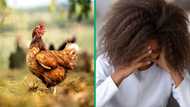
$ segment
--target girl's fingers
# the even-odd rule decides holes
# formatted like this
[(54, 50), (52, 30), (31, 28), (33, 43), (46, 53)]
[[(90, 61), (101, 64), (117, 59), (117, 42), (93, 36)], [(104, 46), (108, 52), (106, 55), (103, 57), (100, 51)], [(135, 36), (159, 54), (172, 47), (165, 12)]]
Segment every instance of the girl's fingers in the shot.
[(136, 67), (137, 69), (143, 66), (144, 66), (148, 65), (152, 63), (151, 61), (147, 61), (145, 62), (140, 62), (135, 65), (135, 69)]
[(150, 56), (150, 55), (152, 52), (152, 50), (149, 50), (149, 51), (137, 58), (134, 62), (137, 63), (141, 61), (146, 57)]
[(161, 63), (163, 57), (162, 52), (157, 58), (152, 60), (154, 63), (159, 64)]

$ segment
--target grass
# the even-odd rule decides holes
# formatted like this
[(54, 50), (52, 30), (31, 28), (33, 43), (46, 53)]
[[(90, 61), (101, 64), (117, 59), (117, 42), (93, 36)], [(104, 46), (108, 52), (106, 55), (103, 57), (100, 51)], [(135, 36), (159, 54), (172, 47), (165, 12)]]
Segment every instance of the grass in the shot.
[[(93, 105), (93, 82), (92, 73), (88, 73), (76, 71), (72, 71), (68, 73), (67, 77), (62, 83), (55, 87), (57, 91), (55, 96), (50, 92), (49, 91), (39, 79), (32, 74), (26, 70), (16, 70), (12, 71), (8, 70), (6, 71), (0, 71), (2, 73), (0, 76), (0, 97), (1, 101), (0, 102), (0, 106), (5, 107), (55, 107), (59, 105), (59, 106), (70, 107), (92, 107)], [(35, 88), (33, 87), (38, 87), (32, 90), (31, 88)]]

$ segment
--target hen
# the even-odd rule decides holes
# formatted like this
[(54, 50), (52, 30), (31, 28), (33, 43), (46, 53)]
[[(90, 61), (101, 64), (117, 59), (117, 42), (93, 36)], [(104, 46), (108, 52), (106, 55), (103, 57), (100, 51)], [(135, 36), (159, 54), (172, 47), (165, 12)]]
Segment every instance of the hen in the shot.
[(32, 35), (32, 40), (26, 56), (26, 62), (28, 67), (30, 71), (40, 79), (41, 79), (43, 83), (48, 87), (46, 88), (52, 87), (58, 84), (63, 81), (66, 77), (67, 72), (68, 70), (72, 70), (74, 69), (76, 65), (76, 61), (78, 56), (77, 53), (78, 49), (78, 45), (76, 44), (75, 43), (75, 39), (69, 41), (68, 40), (64, 49), (59, 51), (54, 50), (50, 50), (46, 49), (45, 45), (42, 39), (42, 35), (43, 36), (45, 31), (45, 27), (44, 24), (40, 24), (34, 28)]

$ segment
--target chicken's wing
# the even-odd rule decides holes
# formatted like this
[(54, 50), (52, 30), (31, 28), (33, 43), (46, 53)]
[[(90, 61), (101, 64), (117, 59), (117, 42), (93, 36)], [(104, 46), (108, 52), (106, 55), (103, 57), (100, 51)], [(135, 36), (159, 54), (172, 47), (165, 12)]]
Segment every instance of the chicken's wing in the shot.
[(75, 67), (77, 58), (77, 52), (76, 54), (75, 50), (71, 49), (65, 49), (61, 51), (43, 51), (39, 52), (36, 56), (36, 58), (40, 65), (45, 68), (48, 69), (56, 68), (58, 65), (61, 66), (62, 66), (68, 69), (73, 69)]
[(53, 54), (52, 55), (50, 51), (43, 51), (39, 52), (36, 56), (36, 59), (41, 66), (47, 69), (56, 68), (58, 63), (57, 64), (57, 59), (56, 58)]

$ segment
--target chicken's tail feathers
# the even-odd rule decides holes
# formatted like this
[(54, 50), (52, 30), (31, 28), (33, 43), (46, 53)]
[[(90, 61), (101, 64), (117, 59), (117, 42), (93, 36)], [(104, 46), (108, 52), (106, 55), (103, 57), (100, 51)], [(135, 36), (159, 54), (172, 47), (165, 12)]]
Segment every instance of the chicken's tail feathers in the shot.
[(76, 41), (76, 36), (72, 36), (74, 37), (69, 38), (62, 43), (59, 47), (58, 50), (63, 50), (66, 46), (68, 44), (72, 44), (76, 43), (77, 39)]
[(75, 35), (70, 38), (66, 40), (66, 43), (76, 43), (77, 39), (76, 41), (76, 36)]
[(79, 44), (73, 43), (71, 44), (66, 45), (67, 50), (68, 49), (72, 49), (76, 51), (77, 52), (79, 52), (80, 49), (78, 45)]

